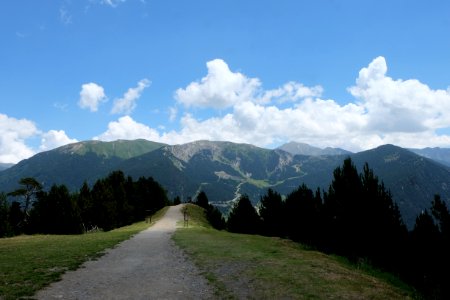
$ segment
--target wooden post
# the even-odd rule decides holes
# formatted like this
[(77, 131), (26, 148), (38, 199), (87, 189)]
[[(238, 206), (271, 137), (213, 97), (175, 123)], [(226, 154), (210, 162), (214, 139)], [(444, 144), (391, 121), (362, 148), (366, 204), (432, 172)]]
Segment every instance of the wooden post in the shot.
[(184, 227), (188, 227), (188, 223), (189, 219), (188, 211), (187, 207), (184, 207), (183, 210), (184, 223)]
[(146, 210), (147, 214), (146, 221), (146, 223), (151, 223), (152, 215), (152, 211), (150, 210)]

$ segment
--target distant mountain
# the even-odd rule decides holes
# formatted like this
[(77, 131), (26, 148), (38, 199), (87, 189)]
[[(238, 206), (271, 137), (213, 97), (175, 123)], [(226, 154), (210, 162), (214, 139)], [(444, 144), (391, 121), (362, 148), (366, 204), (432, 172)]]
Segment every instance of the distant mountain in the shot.
[(15, 164), (5, 163), (0, 163), (0, 171), (1, 171), (5, 170), (13, 166)]
[(344, 149), (327, 147), (323, 149), (321, 148), (315, 147), (305, 143), (290, 142), (285, 144), (284, 144), (277, 148), (278, 149), (283, 150), (289, 153), (296, 155), (316, 156), (325, 155), (348, 155), (353, 153)]
[(407, 224), (411, 227), (414, 223), (417, 214), (428, 207), (437, 192), (450, 206), (450, 172), (448, 168), (436, 162), (399, 147), (387, 145), (370, 150), (353, 154), (329, 155), (295, 155), (281, 149), (269, 150), (246, 144), (238, 144), (227, 142), (200, 141), (172, 146), (142, 140), (132, 141), (101, 142), (95, 141), (77, 143), (38, 154), (10, 168), (0, 172), (0, 191), (10, 191), (15, 189), (20, 178), (29, 176), (34, 177), (48, 189), (54, 183), (67, 185), (71, 190), (78, 190), (85, 180), (92, 185), (96, 179), (107, 176), (111, 171), (120, 169), (126, 174), (136, 179), (141, 176), (151, 176), (167, 190), (170, 197), (180, 196), (184, 200), (194, 196), (201, 190), (205, 191), (210, 201), (226, 210), (236, 198), (245, 193), (256, 204), (269, 186), (285, 196), (303, 183), (312, 189), (327, 190), (332, 178), (334, 169), (341, 165), (346, 157), (351, 156), (360, 173), (365, 161), (392, 192), (394, 200), (398, 203)]
[(93, 182), (97, 179), (105, 176), (113, 170), (117, 169), (117, 165), (124, 160), (147, 153), (164, 146), (164, 144), (157, 143), (144, 140), (137, 140), (131, 141), (119, 140), (112, 142), (88, 141), (71, 144), (49, 151), (39, 153), (32, 157), (22, 161), (10, 168), (0, 172), (0, 191), (12, 191), (18, 187), (18, 179), (25, 177), (34, 177), (46, 187), (48, 188), (53, 184), (64, 184), (72, 190), (78, 190), (84, 181)]
[(367, 162), (379, 178), (383, 180), (386, 185), (391, 191), (394, 199), (401, 209), (405, 222), (410, 226), (414, 224), (416, 215), (424, 209), (429, 209), (432, 200), (435, 194), (440, 194), (450, 205), (450, 182), (449, 180), (450, 168), (443, 166), (435, 161), (416, 154), (408, 150), (392, 145), (385, 145), (374, 149), (354, 154), (352, 158), (361, 171), (363, 163)]
[(429, 158), (445, 165), (450, 166), (450, 149), (448, 148), (441, 148), (437, 147), (435, 148), (414, 149), (408, 149), (411, 151), (419, 155)]

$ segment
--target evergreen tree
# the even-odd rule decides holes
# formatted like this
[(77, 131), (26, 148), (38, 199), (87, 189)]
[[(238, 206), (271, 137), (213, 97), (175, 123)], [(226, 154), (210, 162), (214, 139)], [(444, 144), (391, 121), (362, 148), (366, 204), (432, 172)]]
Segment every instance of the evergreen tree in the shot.
[(449, 257), (450, 249), (450, 213), (445, 202), (440, 199), (442, 198), (438, 195), (435, 195), (432, 205), (431, 210), (432, 214), (436, 220), (439, 231), (438, 244), (434, 254), (438, 265), (436, 266), (435, 271), (436, 272), (435, 277), (439, 285), (439, 293), (442, 299), (450, 299), (450, 287), (448, 283), (448, 272), (450, 269), (450, 255)]
[(95, 226), (106, 231), (110, 230), (117, 227), (116, 216), (117, 212), (116, 203), (114, 202), (113, 191), (111, 187), (105, 179), (100, 179), (102, 180), (97, 180), (92, 189), (92, 197), (94, 200), (93, 207), (93, 211), (96, 211), (94, 222)]
[(259, 210), (259, 214), (261, 218), (262, 224), (262, 230), (264, 234), (271, 236), (283, 236), (284, 232), (283, 203), (281, 195), (270, 188), (269, 188), (266, 194), (260, 198)]
[(333, 173), (334, 177), (328, 193), (324, 195), (324, 214), (326, 230), (325, 244), (327, 249), (355, 260), (361, 258), (368, 259), (379, 266), (393, 270), (400, 268), (402, 256), (407, 236), (407, 231), (397, 206), (393, 201), (391, 195), (366, 163), (363, 169), (363, 173), (359, 176), (356, 168), (349, 157), (344, 161), (343, 166), (336, 169)]
[(95, 229), (96, 224), (95, 223), (95, 216), (96, 212), (94, 210), (94, 201), (92, 197), (90, 188), (86, 181), (85, 181), (80, 189), (78, 194), (76, 195), (77, 199), (77, 203), (80, 211), (80, 214), (83, 230), (85, 232)]
[(214, 206), (210, 204), (209, 204), (208, 208), (206, 211), (206, 217), (208, 221), (211, 225), (214, 228), (218, 230), (222, 230), (226, 228), (226, 223), (221, 212)]
[(259, 216), (247, 195), (242, 195), (239, 199), (233, 206), (230, 212), (227, 222), (227, 227), (229, 231), (239, 233), (257, 234), (260, 230), (260, 220)]
[(361, 175), (362, 191), (362, 197), (360, 201), (360, 213), (359, 226), (361, 230), (359, 251), (359, 255), (369, 258), (379, 266), (393, 270), (398, 269), (401, 262), (404, 250), (404, 246), (407, 236), (407, 230), (402, 220), (400, 212), (397, 205), (392, 199), (391, 193), (385, 189), (384, 183), (380, 183), (378, 178), (369, 167), (366, 162)]
[(10, 206), (7, 200), (6, 194), (2, 193), (0, 193), (0, 238), (2, 237), (9, 236), (12, 234), (12, 230), (9, 222), (9, 218)]
[(30, 230), (33, 232), (55, 234), (76, 234), (82, 232), (82, 227), (79, 209), (73, 196), (69, 192), (65, 185), (53, 185), (48, 193), (40, 193), (37, 201), (31, 213), (31, 226)]
[(14, 201), (11, 204), (8, 217), (10, 226), (11, 226), (11, 230), (13, 235), (17, 235), (23, 232), (24, 226), (24, 221), (23, 223), (24, 218), (24, 214), (21, 208), (20, 202)]
[(209, 203), (208, 197), (204, 191), (202, 191), (197, 195), (195, 204), (205, 209), (205, 212), (206, 218), (213, 228), (220, 230), (224, 229), (225, 227), (225, 221), (222, 215), (222, 214), (216, 207)]
[(292, 239), (304, 243), (317, 246), (320, 242), (322, 234), (321, 230), (322, 222), (321, 211), (322, 201), (320, 195), (320, 191), (316, 191), (316, 196), (304, 183), (300, 187), (288, 195), (285, 202), (285, 209), (286, 231), (287, 235)]
[(205, 209), (208, 209), (209, 205), (209, 202), (208, 197), (207, 197), (205, 192), (203, 191), (202, 191), (197, 195), (195, 204)]
[(14, 191), (9, 193), (8, 195), (16, 197), (23, 197), (23, 223), (26, 223), (29, 215), (29, 211), (37, 197), (37, 195), (42, 189), (42, 185), (35, 179), (31, 177), (27, 177), (19, 179), (20, 188)]
[(181, 198), (178, 196), (176, 196), (173, 201), (173, 205), (177, 205), (181, 204)]
[(333, 173), (333, 180), (329, 188), (328, 192), (324, 197), (324, 206), (325, 218), (327, 229), (327, 248), (332, 251), (342, 254), (354, 259), (358, 256), (359, 249), (358, 241), (364, 233), (360, 225), (363, 217), (361, 213), (362, 184), (356, 168), (350, 158), (344, 160), (343, 166), (335, 169)]
[(412, 253), (410, 260), (411, 265), (409, 269), (406, 273), (410, 278), (416, 287), (418, 287), (427, 297), (439, 299), (441, 287), (438, 269), (440, 264), (439, 249), (439, 229), (431, 216), (426, 209), (416, 218), (416, 222), (413, 230), (411, 234), (411, 239), (410, 250)]
[(450, 239), (450, 213), (445, 202), (441, 200), (441, 199), (440, 195), (435, 195), (434, 199), (432, 202), (432, 209), (431, 207), (432, 214), (438, 222), (439, 229), (445, 239)]

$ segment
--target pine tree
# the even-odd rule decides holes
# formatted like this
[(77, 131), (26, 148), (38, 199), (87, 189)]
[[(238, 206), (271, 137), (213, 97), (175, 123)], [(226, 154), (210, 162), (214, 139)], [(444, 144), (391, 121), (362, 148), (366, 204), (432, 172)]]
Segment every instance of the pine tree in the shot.
[(227, 222), (227, 227), (229, 231), (238, 233), (242, 233), (255, 234), (260, 232), (260, 219), (258, 214), (255, 208), (251, 203), (249, 197), (246, 195), (242, 195), (239, 199), (233, 206), (230, 212)]
[(261, 218), (262, 224), (262, 229), (264, 234), (271, 236), (283, 236), (284, 234), (283, 202), (280, 194), (269, 188), (266, 194), (260, 198), (259, 210), (259, 214)]
[(361, 210), (362, 184), (358, 172), (351, 159), (348, 158), (344, 160), (343, 166), (335, 169), (333, 173), (333, 180), (327, 193), (324, 198), (325, 219), (327, 228), (327, 234), (326, 239), (329, 250), (345, 255), (353, 259), (357, 258), (360, 251), (358, 242), (362, 235), (364, 234), (360, 225), (362, 219)]
[(12, 233), (11, 227), (9, 223), (9, 216), (10, 206), (7, 200), (6, 194), (2, 193), (0, 193), (0, 237), (10, 236)]
[(286, 227), (285, 231), (291, 239), (311, 245), (318, 245), (321, 238), (321, 222), (322, 218), (320, 217), (322, 202), (319, 190), (316, 194), (303, 183), (300, 187), (288, 195), (285, 202), (284, 210), (284, 214), (286, 221)]
[(209, 205), (209, 201), (207, 196), (205, 192), (203, 191), (202, 191), (197, 195), (195, 204), (205, 209), (208, 209)]
[(30, 231), (34, 233), (59, 234), (76, 234), (82, 232), (82, 227), (80, 213), (74, 197), (69, 192), (65, 185), (53, 185), (48, 193), (40, 193), (37, 201), (31, 213)]
[(416, 218), (416, 222), (413, 230), (411, 233), (411, 241), (410, 250), (412, 253), (410, 260), (411, 265), (407, 275), (412, 277), (411, 279), (415, 286), (419, 288), (427, 297), (434, 298), (440, 298), (439, 295), (441, 289), (440, 284), (438, 268), (440, 263), (439, 254), (435, 252), (439, 249), (439, 229), (431, 216), (426, 209)]

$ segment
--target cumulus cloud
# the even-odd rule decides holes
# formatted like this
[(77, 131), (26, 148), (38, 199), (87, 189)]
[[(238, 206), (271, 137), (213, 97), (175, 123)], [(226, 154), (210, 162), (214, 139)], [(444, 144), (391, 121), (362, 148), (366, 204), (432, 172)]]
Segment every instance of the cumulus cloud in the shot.
[(192, 82), (184, 89), (178, 89), (175, 94), (177, 101), (183, 104), (187, 107), (193, 106), (202, 107), (211, 107), (221, 109), (229, 107), (239, 102), (253, 98), (254, 94), (260, 87), (260, 80), (253, 78), (248, 78), (239, 72), (233, 73), (222, 59), (215, 59), (207, 63), (208, 74), (202, 78), (200, 82)]
[(249, 78), (241, 73), (237, 72), (232, 72), (224, 61), (220, 59), (215, 59), (207, 63), (208, 74), (199, 81), (192, 82), (184, 89), (180, 88), (175, 93), (175, 99), (186, 107), (196, 107), (222, 109), (228, 108), (243, 102), (249, 101), (257, 103), (266, 104), (274, 100), (279, 102), (294, 101), (305, 98), (312, 97), (318, 97), (322, 94), (323, 90), (321, 86), (307, 87), (300, 83), (294, 82), (289, 82), (277, 89), (264, 91), (259, 78)]
[(395, 80), (386, 75), (387, 71), (387, 65), (384, 57), (378, 57), (371, 62), (367, 68), (363, 68), (359, 73), (355, 86), (349, 88), (350, 93), (366, 108), (368, 119), (367, 130), (381, 134), (396, 133), (417, 133), (435, 130), (441, 128), (445, 128), (450, 126), (450, 94), (448, 90), (432, 90), (426, 85), (414, 79), (406, 80)]
[(130, 114), (136, 107), (136, 102), (140, 97), (144, 89), (150, 86), (150, 81), (147, 79), (140, 80), (135, 88), (131, 88), (124, 94), (122, 98), (117, 99), (114, 101), (114, 105), (110, 113), (117, 114)]
[(35, 153), (30, 147), (26, 145), (26, 139), (30, 138), (38, 134), (39, 132), (35, 124), (29, 120), (12, 118), (4, 114), (0, 114), (0, 162), (7, 163), (16, 163), (23, 159), (30, 157)]
[(91, 83), (82, 84), (82, 88), (80, 92), (80, 98), (78, 104), (82, 109), (88, 109), (92, 112), (96, 112), (98, 110), (98, 106), (103, 102), (106, 102), (107, 100), (103, 87), (95, 83), (91, 82)]
[(77, 140), (76, 139), (72, 139), (67, 136), (64, 130), (51, 130), (41, 135), (41, 144), (39, 149), (42, 151), (46, 151), (49, 150), (68, 144), (77, 142)]
[(262, 96), (255, 101), (263, 104), (268, 103), (275, 99), (280, 103), (287, 102), (294, 102), (302, 99), (309, 98), (320, 97), (323, 92), (323, 88), (319, 85), (312, 87), (308, 87), (303, 85), (303, 84), (291, 81), (285, 84), (281, 87), (277, 89), (265, 91)]
[(155, 141), (161, 140), (159, 134), (156, 130), (149, 127), (141, 123), (139, 123), (134, 120), (129, 116), (124, 116), (115, 121), (109, 122), (107, 131), (100, 135), (94, 138), (95, 139), (105, 141), (111, 141), (119, 139), (124, 139), (128, 140), (137, 139), (145, 139)]
[(232, 112), (222, 117), (214, 117), (204, 120), (197, 120), (190, 114), (186, 114), (181, 120), (182, 130), (176, 134), (173, 132), (163, 135), (164, 140), (170, 138), (179, 142), (184, 142), (198, 139), (221, 140), (249, 143), (264, 147), (280, 141), (297, 140), (325, 146), (332, 144), (347, 143), (346, 137), (351, 138), (355, 136), (360, 128), (365, 125), (365, 117), (361, 116), (362, 108), (352, 104), (340, 106), (331, 100), (318, 100), (308, 100), (294, 108), (281, 109), (273, 105), (265, 106), (247, 101), (235, 106)]
[[(450, 146), (450, 136), (438, 134), (436, 130), (450, 128), (450, 90), (434, 90), (417, 80), (413, 79), (405, 80), (392, 78), (386, 75), (388, 70), (385, 58), (380, 56), (374, 59), (368, 66), (361, 69), (354, 85), (348, 89), (355, 101), (343, 105), (332, 99), (320, 99), (324, 89), (320, 86), (308, 87), (296, 82), (289, 82), (276, 89), (264, 90), (259, 78), (248, 78), (243, 74), (231, 71), (226, 63), (219, 59), (207, 63), (208, 74), (199, 81), (190, 83), (186, 88), (176, 90), (175, 99), (187, 109), (191, 107), (210, 108), (232, 108), (225, 116), (216, 116), (201, 120), (186, 112), (180, 121), (181, 131), (165, 133), (159, 139), (171, 139), (178, 142), (191, 141), (197, 139), (226, 140), (250, 143), (262, 146), (267, 146), (281, 142), (292, 140), (309, 143), (318, 146), (334, 146), (356, 151), (372, 148), (382, 144), (391, 143), (406, 147)], [(293, 103), (288, 107), (282, 109), (277, 105), (281, 103)]]
[[(288, 141), (306, 142), (319, 147), (333, 146), (355, 151), (373, 148), (383, 144), (390, 143), (405, 147), (422, 147), (433, 146), (450, 147), (450, 135), (438, 134), (437, 129), (450, 129), (450, 90), (434, 90), (417, 80), (413, 79), (405, 80), (392, 78), (387, 75), (388, 69), (385, 57), (377, 57), (366, 67), (362, 68), (355, 80), (355, 85), (347, 89), (354, 98), (353, 102), (342, 104), (332, 99), (321, 99), (323, 91), (321, 86), (308, 87), (296, 82), (289, 82), (276, 89), (264, 90), (259, 79), (248, 77), (240, 73), (232, 72), (224, 61), (218, 59), (207, 63), (208, 74), (199, 81), (193, 82), (183, 89), (178, 89), (175, 93), (175, 97), (185, 110), (181, 111), (175, 107), (169, 108), (169, 120), (175, 120), (176, 114), (181, 113), (180, 130), (164, 132), (164, 127), (152, 128), (144, 124), (138, 123), (129, 117), (123, 117), (109, 124), (108, 129), (99, 139), (110, 140), (121, 138), (144, 138), (170, 144), (178, 144), (203, 139), (250, 143), (260, 146), (266, 147)], [(191, 107), (227, 109), (226, 114), (199, 118), (190, 111)]]

